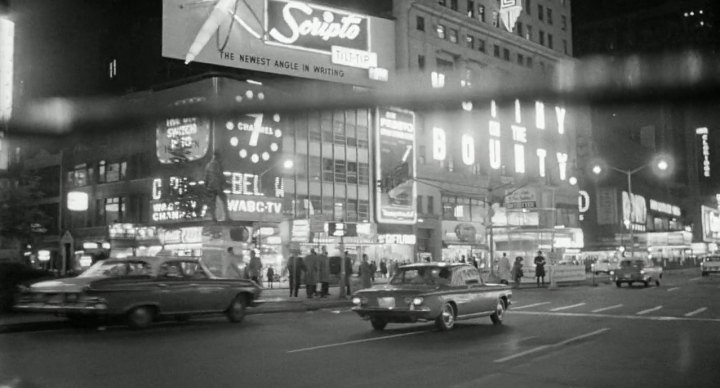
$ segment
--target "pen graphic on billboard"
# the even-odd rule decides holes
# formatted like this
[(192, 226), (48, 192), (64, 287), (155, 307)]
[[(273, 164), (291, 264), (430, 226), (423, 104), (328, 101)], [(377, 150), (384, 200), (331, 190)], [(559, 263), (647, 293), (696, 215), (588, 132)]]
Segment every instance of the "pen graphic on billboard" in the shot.
[(417, 198), (415, 176), (416, 167), (415, 152), (415, 116), (413, 112), (403, 110), (395, 108), (377, 108), (376, 164), (377, 194), (376, 199), (377, 219), (380, 223), (403, 224), (414, 224), (417, 219), (416, 204)]

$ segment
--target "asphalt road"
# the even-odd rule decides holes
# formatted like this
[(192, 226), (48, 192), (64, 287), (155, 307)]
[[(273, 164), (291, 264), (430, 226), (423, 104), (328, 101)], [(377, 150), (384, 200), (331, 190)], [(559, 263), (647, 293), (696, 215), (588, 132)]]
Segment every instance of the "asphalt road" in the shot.
[(249, 315), (241, 325), (230, 324), (221, 318), (191, 320), (185, 323), (164, 323), (143, 331), (132, 331), (121, 326), (102, 329), (64, 329), (0, 334), (0, 387), (13, 381), (20, 387), (323, 387), (605, 387), (656, 386), (661, 387), (716, 386), (720, 378), (720, 277), (701, 280), (697, 274), (667, 275), (661, 287), (617, 287), (607, 283), (594, 287), (564, 287), (557, 289), (522, 289), (515, 292), (514, 303), (502, 326), (493, 326), (488, 318), (460, 322), (452, 332), (437, 332), (432, 324), (391, 325), (380, 333), (345, 308), (302, 312)]

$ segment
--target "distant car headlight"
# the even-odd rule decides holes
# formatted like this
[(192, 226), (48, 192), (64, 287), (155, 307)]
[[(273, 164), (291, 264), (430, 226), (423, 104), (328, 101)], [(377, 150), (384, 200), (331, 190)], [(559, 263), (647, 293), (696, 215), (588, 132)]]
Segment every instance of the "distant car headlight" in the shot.
[(645, 271), (644, 270), (640, 270), (640, 274), (643, 275), (645, 274)]
[(415, 297), (414, 299), (413, 297), (412, 303), (413, 305), (418, 306), (422, 304), (424, 300), (424, 298), (422, 297)]
[(614, 271), (610, 270), (612, 271), (609, 271), (609, 275), (612, 276), (614, 276)]

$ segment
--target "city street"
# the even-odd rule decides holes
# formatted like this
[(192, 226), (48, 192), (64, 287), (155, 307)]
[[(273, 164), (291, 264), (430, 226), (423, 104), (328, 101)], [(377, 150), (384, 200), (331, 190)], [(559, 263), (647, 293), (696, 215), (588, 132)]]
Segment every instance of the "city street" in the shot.
[(388, 386), (438, 387), (521, 386), (548, 387), (566, 386), (581, 387), (631, 386), (713, 386), (720, 376), (715, 363), (720, 335), (720, 277), (700, 278), (698, 271), (667, 272), (660, 287), (618, 287), (609, 283), (552, 289), (523, 288), (514, 292), (514, 303), (502, 326), (493, 326), (488, 318), (460, 322), (452, 332), (438, 332), (432, 324), (392, 325), (379, 333), (345, 307), (313, 311), (249, 315), (241, 325), (228, 324), (223, 318), (195, 319), (185, 323), (160, 324), (143, 331), (132, 331), (119, 325), (101, 329), (62, 329), (0, 334), (0, 385), (15, 381), (19, 386), (44, 387), (212, 386), (217, 387), (256, 386), (278, 387), (283, 386), (311, 387), (336, 385), (345, 387)]

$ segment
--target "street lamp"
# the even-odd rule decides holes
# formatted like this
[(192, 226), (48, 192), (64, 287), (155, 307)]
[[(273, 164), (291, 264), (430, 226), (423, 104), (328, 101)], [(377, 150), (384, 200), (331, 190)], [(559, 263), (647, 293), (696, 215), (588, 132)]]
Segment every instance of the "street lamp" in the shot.
[[(634, 234), (633, 221), (634, 211), (632, 185), (632, 176), (636, 173), (650, 166), (657, 169), (660, 173), (670, 173), (672, 160), (668, 155), (658, 155), (649, 162), (642, 165), (634, 169), (628, 170), (619, 169), (610, 165), (604, 164), (606, 168), (625, 174), (627, 179), (628, 194), (630, 208), (629, 221), (626, 225), (630, 232), (630, 257), (634, 257)], [(592, 168), (592, 172), (596, 175), (600, 175), (604, 169), (602, 165), (597, 162)]]

